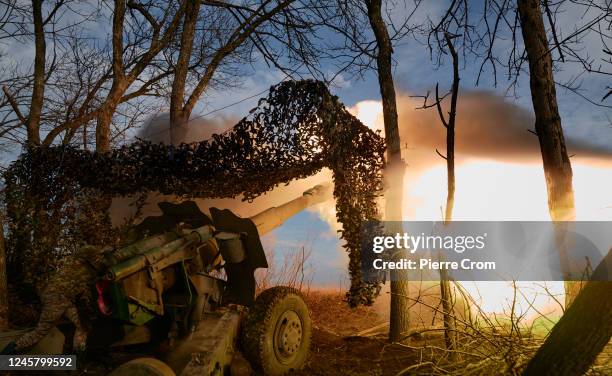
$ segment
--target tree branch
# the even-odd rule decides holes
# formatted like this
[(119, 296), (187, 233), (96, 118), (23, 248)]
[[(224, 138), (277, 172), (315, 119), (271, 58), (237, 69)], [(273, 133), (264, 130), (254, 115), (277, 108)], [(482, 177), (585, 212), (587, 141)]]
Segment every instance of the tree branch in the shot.
[(3, 85), (2, 89), (4, 93), (8, 100), (11, 107), (22, 124), (26, 124), (27, 120), (23, 115), (20, 110), (17, 103), (5, 85)]

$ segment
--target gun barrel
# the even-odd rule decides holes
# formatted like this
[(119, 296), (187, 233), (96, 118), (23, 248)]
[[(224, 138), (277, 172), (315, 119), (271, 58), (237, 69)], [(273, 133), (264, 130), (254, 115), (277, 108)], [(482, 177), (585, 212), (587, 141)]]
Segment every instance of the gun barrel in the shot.
[(332, 188), (331, 183), (326, 183), (315, 186), (304, 192), (303, 195), (286, 203), (276, 207), (272, 207), (261, 212), (251, 217), (250, 218), (257, 228), (259, 234), (262, 235), (267, 233), (282, 225), (289, 218), (303, 210), (309, 207), (323, 202), (332, 198)]
[[(166, 258), (172, 254), (194, 243), (199, 243), (205, 241), (213, 235), (213, 229), (209, 226), (204, 226), (192, 230), (181, 236), (176, 232), (164, 234), (146, 239), (140, 242), (140, 247), (133, 246), (129, 250), (140, 253), (135, 253), (128, 259), (110, 267), (106, 275), (107, 279), (113, 281), (122, 279), (144, 268), (148, 265), (152, 265)], [(142, 244), (154, 245), (152, 248), (143, 250)], [(164, 240), (170, 240), (164, 244), (160, 242)]]
[(173, 230), (159, 235), (147, 237), (137, 242), (124, 247), (113, 252), (109, 255), (111, 264), (117, 264), (134, 256), (144, 254), (147, 250), (160, 247), (179, 238), (179, 234)]

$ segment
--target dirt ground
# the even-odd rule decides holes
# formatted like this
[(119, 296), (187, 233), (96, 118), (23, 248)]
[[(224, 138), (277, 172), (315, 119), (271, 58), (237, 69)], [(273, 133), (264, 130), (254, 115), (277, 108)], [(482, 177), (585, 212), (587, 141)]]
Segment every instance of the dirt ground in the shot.
[[(313, 338), (310, 357), (304, 370), (295, 374), (300, 375), (394, 375), (409, 366), (419, 361), (419, 353), (411, 349), (394, 345), (389, 345), (385, 340), (386, 326), (384, 326), (385, 320), (371, 307), (359, 307), (355, 309), (351, 309), (342, 301), (343, 295), (339, 293), (325, 292), (312, 292), (305, 296), (311, 312), (311, 317), (313, 321)], [(377, 328), (362, 336), (356, 334), (373, 328)]]

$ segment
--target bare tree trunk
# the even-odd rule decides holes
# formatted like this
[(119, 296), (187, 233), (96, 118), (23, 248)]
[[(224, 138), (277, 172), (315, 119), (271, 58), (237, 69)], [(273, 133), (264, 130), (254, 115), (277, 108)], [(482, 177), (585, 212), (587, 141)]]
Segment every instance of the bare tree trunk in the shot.
[[(393, 51), (387, 28), (382, 15), (381, 0), (366, 0), (369, 20), (377, 42), (378, 51), (377, 60), (377, 68), (380, 90), (382, 99), (386, 142), (387, 148), (387, 168), (385, 172), (387, 184), (389, 184), (385, 199), (385, 221), (402, 221), (402, 206), (404, 166), (401, 154), (396, 98), (392, 73), (392, 55)], [(404, 270), (391, 270), (391, 299), (389, 341), (398, 341), (402, 339), (404, 333), (408, 332), (410, 322), (409, 318), (408, 279)], [(403, 250), (395, 250), (394, 255), (396, 259), (407, 258), (407, 252)], [(388, 228), (387, 231), (402, 232), (401, 225), (393, 229)]]
[[(216, 71), (222, 63), (224, 59), (235, 51), (248, 39), (261, 41), (261, 38), (257, 36), (253, 39), (252, 36), (257, 33), (257, 29), (265, 23), (270, 21), (273, 17), (288, 8), (295, 0), (284, 0), (279, 2), (272, 8), (267, 10), (262, 8), (258, 11), (259, 15), (254, 14), (241, 21), (239, 26), (231, 33), (226, 43), (215, 52), (207, 66), (200, 76), (199, 80), (186, 100), (184, 100), (184, 94), (181, 98), (182, 109), (180, 112), (180, 118), (183, 122), (188, 121), (193, 110), (200, 98), (207, 89)], [(199, 9), (199, 2), (195, 2), (194, 9)], [(197, 18), (192, 21), (197, 21)]]
[[(123, 38), (126, 9), (126, 0), (114, 0), (114, 7), (112, 33), (112, 56), (113, 84), (97, 115), (96, 134), (96, 151), (105, 152), (110, 150), (111, 125), (113, 116), (117, 108), (125, 98), (124, 96), (127, 90), (146, 68), (154, 57), (170, 42), (185, 12), (185, 1), (181, 1), (180, 6), (169, 22), (162, 36), (162, 25), (158, 22), (151, 22), (152, 31), (150, 45), (146, 51), (130, 62), (124, 63), (124, 49)], [(143, 14), (146, 19), (153, 18), (151, 14), (139, 8), (137, 4), (130, 1), (127, 5)]]
[[(446, 161), (447, 169), (447, 195), (444, 222), (448, 223), (452, 220), (452, 216), (454, 204), (455, 180), (454, 148), (455, 142), (455, 124), (457, 103), (459, 86), (458, 55), (455, 50), (453, 45), (451, 36), (446, 32), (445, 39), (452, 57), (453, 69), (453, 82), (451, 92), (451, 104), (447, 122), (441, 106), (441, 99), (438, 93), (438, 86), (436, 86), (436, 105), (440, 119), (447, 132), (446, 139), (446, 155), (444, 156), (439, 153)], [(443, 310), (443, 319), (446, 349), (451, 350), (456, 350), (455, 329), (455, 324), (453, 314), (453, 301), (449, 278), (446, 270), (440, 268), (440, 285), (441, 299)], [(450, 356), (451, 360), (455, 358), (455, 353), (451, 351)]]
[[(453, 83), (451, 91), (451, 103), (448, 122), (446, 125), (447, 132), (446, 143), (447, 180), (447, 198), (445, 212), (445, 222), (449, 222), (452, 220), (452, 216), (454, 205), (455, 183), (455, 161), (454, 157), (455, 135), (455, 123), (459, 85), (458, 56), (455, 50), (450, 36), (446, 33), (445, 38), (453, 60)], [(439, 102), (438, 103), (438, 109), (440, 109)]]
[(9, 323), (9, 310), (8, 291), (8, 287), (6, 263), (6, 254), (4, 234), (4, 217), (3, 213), (0, 213), (0, 330), (4, 330), (8, 329)]
[[(443, 311), (443, 318), (445, 341), (446, 348), (451, 351), (456, 350), (455, 331), (455, 325), (454, 318), (452, 314), (454, 307), (450, 283), (447, 271), (444, 269), (440, 269), (440, 286), (441, 300)], [(455, 356), (455, 352), (449, 352), (449, 360), (454, 360)]]
[(115, 78), (113, 84), (104, 104), (101, 107), (96, 120), (96, 152), (107, 152), (111, 150), (110, 137), (111, 127), (113, 116), (128, 85), (125, 78)]
[(29, 112), (26, 123), (28, 143), (29, 146), (35, 146), (40, 145), (40, 133), (39, 135), (40, 121), (44, 99), (45, 79), (46, 45), (42, 12), (42, 4), (43, 0), (32, 0), (32, 7), (34, 27), (35, 45), (34, 73), (33, 88)]
[[(570, 221), (575, 219), (575, 211), (572, 181), (572, 169), (566, 147), (557, 103), (555, 85), (553, 75), (553, 63), (542, 16), (539, 0), (518, 0), (518, 8), (523, 38), (529, 63), (531, 96), (536, 119), (535, 127), (539, 142), (542, 156), (548, 195), (548, 203), (550, 215), (553, 221)], [(557, 242), (558, 246), (561, 268), (567, 280), (570, 272), (567, 252), (566, 241), (560, 237)], [(566, 282), (566, 307), (570, 304), (577, 292), (576, 283)], [(558, 234), (565, 234), (564, 228), (558, 228)]]
[(96, 151), (101, 152), (106, 152), (110, 151), (110, 129), (113, 115), (123, 94), (127, 87), (123, 61), (123, 25), (125, 20), (126, 6), (125, 0), (114, 0), (114, 8), (112, 30), (112, 60), (113, 82), (108, 95), (97, 116), (96, 131)]
[(612, 284), (609, 280), (612, 269), (612, 248), (593, 273), (591, 280), (587, 282), (574, 301), (554, 327), (544, 343), (529, 363), (523, 374), (527, 376), (536, 375), (583, 375), (594, 362), (597, 356), (610, 341), (612, 334)]
[(171, 126), (179, 126), (185, 124), (189, 119), (189, 115), (184, 111), (185, 91), (186, 80), (189, 68), (189, 63), (192, 50), (199, 10), (200, 1), (190, 0), (187, 4), (184, 17), (179, 55), (178, 60), (175, 66), (170, 105), (170, 118)]
[(110, 106), (106, 106), (101, 109), (97, 117), (96, 128), (96, 151), (101, 152), (106, 152), (110, 151), (110, 130), (112, 119), (113, 114), (116, 107)]
[(552, 60), (548, 44), (540, 7), (540, 2), (536, 0), (518, 0), (518, 7), (524, 43), (529, 63), (531, 96), (536, 119), (535, 126), (541, 149), (548, 193), (548, 202), (550, 214), (553, 220), (573, 220), (575, 216), (574, 200), (572, 184), (572, 170), (565, 143), (557, 102), (553, 71)]

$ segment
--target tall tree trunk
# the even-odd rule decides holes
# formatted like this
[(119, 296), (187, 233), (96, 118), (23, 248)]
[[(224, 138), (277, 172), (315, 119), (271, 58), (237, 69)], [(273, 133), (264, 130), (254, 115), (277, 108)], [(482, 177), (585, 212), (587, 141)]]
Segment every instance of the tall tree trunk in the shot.
[[(445, 33), (445, 39), (452, 57), (453, 69), (453, 82), (451, 92), (451, 101), (448, 121), (445, 125), (447, 131), (446, 142), (446, 148), (447, 176), (447, 196), (445, 212), (445, 222), (451, 222), (454, 205), (455, 183), (455, 129), (459, 83), (460, 79), (459, 75), (458, 60), (458, 55), (453, 46), (451, 37)], [(438, 108), (444, 122), (443, 115), (440, 110), (440, 105), (438, 99)]]
[(542, 155), (548, 193), (548, 204), (552, 220), (573, 220), (575, 216), (574, 199), (572, 184), (572, 170), (566, 147), (557, 103), (555, 85), (553, 75), (553, 64), (542, 17), (539, 0), (518, 0), (518, 7), (523, 38), (529, 63), (531, 96), (536, 119), (535, 126), (539, 141)]
[(40, 121), (44, 99), (45, 81), (46, 42), (45, 40), (44, 27), (42, 13), (42, 4), (43, 0), (32, 0), (32, 7), (34, 27), (35, 45), (34, 73), (33, 88), (29, 112), (26, 122), (28, 143), (29, 146), (35, 146), (40, 145), (40, 133), (39, 135)]
[(126, 9), (126, 4), (125, 0), (114, 0), (114, 6), (112, 32), (112, 60), (113, 80), (111, 88), (104, 103), (101, 107), (97, 117), (96, 130), (96, 151), (101, 152), (106, 152), (110, 151), (110, 137), (112, 118), (122, 96), (128, 86), (126, 82), (126, 78), (123, 61), (123, 34)]
[[(388, 226), (387, 231), (391, 233), (403, 233), (400, 222), (402, 218), (403, 179), (405, 167), (401, 154), (396, 98), (392, 73), (392, 56), (393, 50), (387, 28), (382, 15), (381, 0), (366, 0), (369, 20), (377, 42), (378, 53), (377, 58), (377, 71), (383, 107), (385, 134), (387, 149), (387, 165), (385, 173), (385, 179), (388, 185), (385, 197), (385, 221), (396, 221), (395, 225)], [(404, 333), (408, 332), (410, 322), (409, 318), (408, 281), (407, 272), (403, 270), (391, 270), (391, 295), (389, 341), (398, 341), (402, 339)], [(408, 258), (408, 253), (404, 250), (394, 250), (394, 259)]]
[(96, 152), (109, 152), (111, 147), (110, 142), (110, 131), (112, 120), (113, 114), (116, 107), (109, 105), (105, 105), (100, 111), (97, 117), (96, 126)]
[[(574, 197), (572, 183), (572, 169), (566, 147), (557, 103), (555, 85), (553, 75), (553, 64), (542, 15), (539, 0), (518, 0), (518, 9), (524, 43), (529, 63), (531, 96), (536, 119), (535, 124), (536, 133), (538, 137), (542, 156), (547, 188), (549, 211), (552, 221), (571, 221), (575, 219)], [(562, 271), (567, 279), (570, 274), (564, 227), (559, 223), (557, 245)], [(575, 296), (578, 284), (566, 282), (566, 306), (570, 304)]]
[[(446, 154), (445, 158), (447, 167), (447, 195), (444, 221), (449, 224), (452, 220), (452, 216), (454, 204), (455, 184), (455, 124), (458, 94), (459, 88), (459, 68), (458, 55), (452, 43), (451, 36), (446, 32), (445, 39), (452, 57), (453, 71), (453, 82), (451, 92), (451, 101), (448, 121), (445, 120), (436, 85), (436, 104), (442, 123), (446, 129)], [(451, 287), (449, 277), (446, 270), (440, 268), (440, 285), (441, 299), (443, 310), (443, 317), (446, 348), (451, 351), (456, 349), (455, 329), (455, 325), (453, 313), (454, 307)], [(451, 352), (449, 357), (452, 361), (456, 356), (456, 352)]]
[[(446, 349), (450, 351), (449, 356), (450, 361), (455, 359), (455, 353), (451, 351), (456, 350), (455, 329), (455, 324), (453, 314), (454, 307), (451, 286), (449, 279), (448, 273), (443, 267), (440, 271), (440, 288), (441, 300), (443, 311), (443, 315), (444, 333)], [(443, 261), (443, 257), (441, 255), (439, 260)]]
[(96, 129), (96, 152), (107, 152), (111, 150), (111, 144), (110, 133), (113, 116), (121, 100), (123, 94), (126, 90), (128, 85), (124, 77), (121, 79), (115, 79), (108, 95), (97, 116)]
[(567, 220), (573, 220), (575, 216), (574, 199), (572, 184), (572, 170), (566, 147), (557, 103), (555, 85), (553, 77), (553, 65), (541, 12), (539, 0), (517, 0), (523, 38), (529, 63), (531, 96), (536, 119), (535, 126), (540, 145), (548, 193), (548, 204), (551, 217), (554, 221)]
[(583, 375), (594, 362), (597, 356), (610, 341), (612, 334), (612, 282), (610, 282), (610, 276), (612, 272), (612, 248), (596, 269), (591, 277), (559, 321), (553, 328), (546, 340), (529, 363), (523, 374), (527, 376), (536, 375), (540, 376), (551, 375), (559, 376), (568, 375)]
[(189, 120), (189, 114), (184, 110), (185, 94), (185, 87), (189, 67), (189, 63), (193, 47), (193, 42), (195, 34), (195, 30), (199, 11), (200, 1), (194, 0), (189, 0), (186, 7), (186, 11), (184, 17), (179, 55), (178, 60), (175, 66), (174, 78), (172, 88), (170, 106), (170, 121), (172, 127), (183, 125)]

